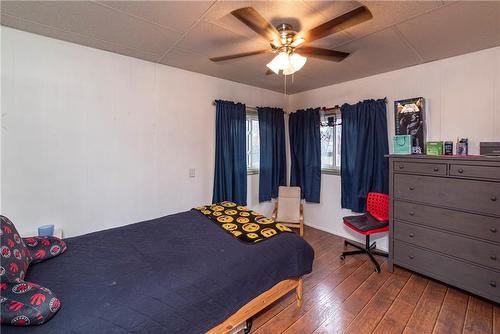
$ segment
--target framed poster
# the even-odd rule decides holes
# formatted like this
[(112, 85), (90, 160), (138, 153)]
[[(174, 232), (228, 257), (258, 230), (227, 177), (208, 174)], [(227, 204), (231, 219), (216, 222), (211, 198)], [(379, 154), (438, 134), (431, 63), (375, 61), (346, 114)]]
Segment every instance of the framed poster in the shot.
[(426, 135), (425, 130), (425, 101), (423, 97), (419, 97), (396, 101), (394, 102), (395, 116), (395, 135), (412, 135), (412, 154), (424, 154), (425, 150), (425, 141)]

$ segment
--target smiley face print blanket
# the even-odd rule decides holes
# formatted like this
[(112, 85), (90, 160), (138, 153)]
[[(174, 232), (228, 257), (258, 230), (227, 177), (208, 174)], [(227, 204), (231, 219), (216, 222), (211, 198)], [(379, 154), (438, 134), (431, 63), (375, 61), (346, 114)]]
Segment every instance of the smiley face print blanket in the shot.
[(292, 232), (289, 228), (279, 223), (276, 223), (272, 218), (268, 218), (243, 206), (239, 206), (235, 203), (227, 201), (194, 208), (209, 218), (223, 229), (241, 241), (249, 243), (256, 243), (270, 238), (285, 232)]

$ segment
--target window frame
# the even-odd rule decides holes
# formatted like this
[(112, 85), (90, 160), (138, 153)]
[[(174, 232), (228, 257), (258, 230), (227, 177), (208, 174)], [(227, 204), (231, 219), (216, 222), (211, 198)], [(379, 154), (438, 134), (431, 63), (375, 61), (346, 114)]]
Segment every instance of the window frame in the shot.
[[(249, 108), (246, 108), (246, 122), (255, 120), (258, 121), (258, 115), (257, 111)], [(248, 167), (248, 160), (247, 161), (247, 175), (252, 175), (259, 174), (260, 168)], [(246, 132), (247, 146), (248, 144), (248, 138), (249, 134), (247, 133)], [(246, 158), (248, 159), (248, 145), (247, 147)], [(260, 150), (259, 152), (259, 159), (260, 157)], [(260, 142), (259, 140), (259, 144), (260, 146)]]
[[(340, 166), (331, 168), (332, 167), (325, 167), (321, 166), (321, 174), (334, 175), (340, 175)], [(341, 114), (339, 109), (335, 110), (333, 110), (325, 112), (322, 116), (326, 118), (333, 115), (336, 115), (340, 120), (342, 123), (342, 119)], [(334, 151), (333, 150), (334, 159), (337, 151), (337, 141), (334, 132), (334, 138), (335, 138), (333, 147)]]

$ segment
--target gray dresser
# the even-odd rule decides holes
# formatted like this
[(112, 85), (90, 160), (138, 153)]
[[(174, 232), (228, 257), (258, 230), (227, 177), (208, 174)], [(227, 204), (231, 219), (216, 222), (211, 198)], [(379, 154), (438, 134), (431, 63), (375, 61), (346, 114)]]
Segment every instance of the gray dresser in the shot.
[(500, 303), (500, 158), (443, 156), (422, 156), (390, 155), (390, 211), (389, 270), (393, 271), (393, 265), (397, 265), (436, 279), (494, 301)]

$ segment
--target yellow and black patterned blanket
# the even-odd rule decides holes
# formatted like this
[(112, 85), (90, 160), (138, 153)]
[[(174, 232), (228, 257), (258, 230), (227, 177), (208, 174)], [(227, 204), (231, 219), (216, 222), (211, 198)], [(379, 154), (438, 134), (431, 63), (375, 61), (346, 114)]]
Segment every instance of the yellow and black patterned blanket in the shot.
[(225, 201), (209, 205), (195, 208), (220, 226), (235, 237), (242, 241), (249, 243), (256, 243), (270, 238), (284, 232), (292, 232), (288, 227), (276, 222), (272, 219), (266, 217), (243, 206), (239, 206), (233, 202)]

